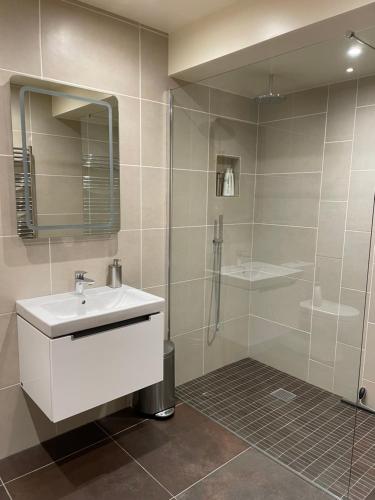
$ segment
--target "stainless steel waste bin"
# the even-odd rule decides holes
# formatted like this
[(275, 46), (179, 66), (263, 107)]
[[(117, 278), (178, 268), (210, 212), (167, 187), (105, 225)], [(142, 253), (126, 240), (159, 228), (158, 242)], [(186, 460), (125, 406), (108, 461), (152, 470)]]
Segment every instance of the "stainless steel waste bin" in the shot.
[(164, 375), (162, 381), (142, 389), (138, 392), (136, 406), (137, 410), (142, 414), (162, 419), (170, 417), (174, 414), (175, 406), (175, 348), (173, 343), (169, 340), (164, 340)]

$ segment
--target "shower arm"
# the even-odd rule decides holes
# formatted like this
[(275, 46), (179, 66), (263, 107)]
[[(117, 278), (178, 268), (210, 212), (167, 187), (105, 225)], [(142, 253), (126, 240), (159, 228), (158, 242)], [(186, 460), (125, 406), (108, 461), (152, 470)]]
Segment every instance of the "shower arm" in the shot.
[(357, 36), (354, 31), (348, 31), (346, 34), (346, 38), (351, 39), (349, 40), (354, 40), (361, 44), (366, 46), (374, 50), (375, 50), (375, 46), (374, 46), (362, 39)]

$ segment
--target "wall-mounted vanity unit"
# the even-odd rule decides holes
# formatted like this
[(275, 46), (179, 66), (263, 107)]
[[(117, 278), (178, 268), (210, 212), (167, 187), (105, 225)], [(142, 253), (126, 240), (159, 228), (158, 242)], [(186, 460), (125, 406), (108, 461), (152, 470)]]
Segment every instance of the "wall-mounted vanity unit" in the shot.
[(164, 299), (124, 285), (117, 289), (102, 287), (87, 290), (84, 296), (73, 293), (67, 293), (17, 301), (16, 305), (19, 343), (20, 378), (23, 389), (48, 417), (51, 421), (56, 422), (161, 381), (163, 376)]
[(112, 95), (25, 77), (17, 75), (11, 78), (11, 95), (14, 167), (15, 171), (18, 235), (24, 239), (74, 235), (86, 235), (118, 232), (120, 227), (119, 176), (119, 146), (118, 109), (117, 98)]

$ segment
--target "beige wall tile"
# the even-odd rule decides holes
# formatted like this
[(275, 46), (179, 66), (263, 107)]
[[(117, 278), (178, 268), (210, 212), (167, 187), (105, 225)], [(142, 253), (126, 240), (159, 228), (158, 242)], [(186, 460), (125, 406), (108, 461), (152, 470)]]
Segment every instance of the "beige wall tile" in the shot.
[(337, 316), (321, 311), (315, 311), (313, 312), (312, 323), (311, 348), (310, 358), (326, 365), (333, 366), (335, 361), (336, 340), (337, 322)]
[(31, 127), (33, 132), (59, 135), (63, 136), (79, 138), (82, 136), (88, 136), (85, 132), (85, 126), (78, 121), (68, 120), (53, 117), (52, 110), (52, 96), (31, 92), (25, 98), (29, 97), (30, 101)]
[(159, 168), (151, 168), (141, 167), (142, 183), (142, 228), (163, 228), (166, 226), (167, 218), (167, 196), (168, 174), (168, 170)]
[(167, 167), (167, 161), (166, 129), (167, 121), (167, 106), (152, 102), (142, 101), (141, 110), (142, 129), (141, 136), (142, 152), (141, 150), (142, 165), (158, 167)]
[(328, 391), (332, 391), (333, 381), (333, 368), (314, 361), (310, 360), (309, 365), (309, 377), (308, 381), (312, 384)]
[(375, 171), (371, 172), (367, 171), (353, 171), (351, 176), (348, 208), (347, 227), (348, 230), (363, 231), (370, 231), (372, 222), (372, 212), (374, 201), (375, 175)]
[(166, 259), (167, 237), (166, 229), (151, 229), (142, 231), (142, 286), (147, 287), (163, 285), (167, 283), (167, 266)]
[(360, 78), (358, 81), (358, 100), (357, 102), (358, 106), (363, 106), (375, 104), (375, 76), (367, 76), (369, 77)]
[(177, 386), (203, 375), (203, 351), (202, 347), (203, 343), (203, 330), (198, 331), (174, 337), (173, 341), (175, 345), (176, 381)]
[(4, 315), (0, 315), (0, 389), (9, 386), (19, 383), (19, 369), (18, 348), (18, 344), (16, 322), (16, 314), (6, 314)]
[(0, 67), (17, 71), (36, 75), (40, 74), (39, 33), (39, 7), (38, 0), (2, 0), (0, 8), (0, 30), (1, 34), (0, 55)]
[(256, 101), (252, 99), (217, 89), (211, 87), (210, 92), (210, 113), (217, 115), (255, 122), (255, 124), (258, 120), (258, 105)]
[(375, 152), (375, 143), (373, 139), (373, 131), (375, 127), (375, 108), (372, 106), (368, 107), (360, 108), (357, 109), (356, 118), (354, 138), (354, 144), (352, 168), (355, 170), (364, 169), (374, 170), (375, 168), (373, 159)]
[(332, 85), (329, 88), (328, 112), (327, 121), (326, 140), (328, 141), (345, 140), (352, 139), (353, 133), (354, 120), (356, 100), (357, 82), (355, 79), (350, 81), (344, 82)]
[(358, 381), (359, 377), (361, 350), (338, 342), (336, 352), (336, 359), (334, 373), (334, 385), (333, 389), (335, 393), (354, 402), (356, 401), (357, 397)]
[[(232, 225), (224, 225), (224, 241), (222, 251), (222, 265), (225, 266), (237, 265), (242, 263), (251, 261), (252, 224), (234, 224)], [(207, 231), (207, 259), (206, 263), (207, 271), (207, 275), (213, 268), (213, 244), (214, 232), (213, 227), (209, 227)]]
[(255, 222), (313, 227), (317, 225), (320, 188), (320, 174), (291, 174), (288, 175), (257, 176), (257, 183), (255, 201)]
[(361, 347), (363, 338), (363, 321), (365, 310), (365, 293), (351, 290), (342, 289), (341, 296), (340, 313), (338, 327), (338, 334), (337, 338), (339, 342), (359, 348)]
[(171, 283), (205, 277), (205, 248), (206, 228), (196, 227), (194, 228), (176, 228), (171, 230), (171, 255), (170, 259), (171, 273)]
[(167, 102), (168, 98), (167, 91), (171, 85), (168, 75), (168, 37), (156, 33), (146, 29), (141, 29), (141, 96), (144, 98), (159, 101)]
[[(206, 224), (207, 183), (207, 174), (204, 172), (199, 172), (179, 170), (173, 170), (172, 179), (172, 219), (171, 221), (172, 227), (181, 226), (198, 226)], [(163, 201), (165, 205), (165, 197)]]
[[(237, 284), (233, 278), (228, 280), (226, 276), (222, 276), (221, 281), (220, 306), (220, 321), (226, 321), (240, 317), (245, 316), (249, 314), (249, 289), (245, 286), (241, 286), (242, 282), (239, 280)], [(214, 325), (216, 321), (216, 305), (215, 286), (212, 277), (207, 277), (206, 282), (205, 307), (205, 325)]]
[[(41, 36), (43, 63), (43, 73), (45, 77), (51, 78), (134, 96), (138, 96), (139, 86), (139, 51), (138, 28), (128, 23), (75, 6), (54, 0), (41, 0), (41, 15), (42, 25)], [(69, 37), (66, 33), (67, 28)]]
[(302, 379), (303, 380), (307, 379), (309, 347), (309, 341), (310, 335), (302, 332), (278, 325), (262, 319), (254, 317), (250, 317), (250, 357), (251, 357), (282, 371)]
[(48, 419), (22, 390), (19, 385), (6, 389), (0, 390), (0, 419), (2, 423), (0, 435), (0, 459), (35, 445), (54, 436), (56, 432), (56, 426), (51, 422)]
[(190, 331), (201, 329), (204, 325), (204, 291), (205, 281), (202, 279), (171, 285), (170, 293), (171, 323), (171, 335), (174, 336)]
[(15, 300), (20, 299), (46, 295), (50, 294), (50, 281), (49, 258), (48, 242), (25, 242), (17, 237), (9, 237), (0, 239), (0, 275), (2, 276), (0, 290), (0, 313), (6, 313), (14, 310), (15, 306)]
[[(311, 310), (305, 308), (301, 308), (301, 302), (307, 301), (311, 301), (313, 289), (312, 283), (301, 280), (294, 280), (286, 277), (283, 281), (270, 279), (267, 287), (252, 290), (251, 295), (251, 313), (262, 318), (272, 320), (294, 328), (309, 331), (310, 325)], [(264, 273), (265, 281), (270, 276)]]
[[(330, 301), (336, 304), (339, 304), (340, 288), (341, 272), (342, 260), (334, 258), (322, 256), (317, 256), (316, 261), (315, 286), (320, 286), (323, 301)], [(327, 307), (323, 302), (322, 307), (325, 311)]]
[(278, 265), (290, 266), (301, 271), (299, 278), (312, 280), (314, 273), (315, 257), (316, 229), (311, 229), (255, 224), (254, 229), (253, 260)]
[(11, 74), (8, 72), (0, 70), (0, 154), (12, 154), (12, 129), (11, 112), (11, 108), (10, 101), (11, 103), (10, 86), (9, 81)]
[(190, 109), (208, 112), (209, 110), (209, 87), (203, 85), (195, 84), (191, 84), (182, 81), (178, 83), (182, 86), (173, 90), (173, 101), (174, 105)]
[(254, 180), (255, 181), (254, 175), (240, 174), (239, 179), (239, 196), (230, 197), (216, 196), (216, 173), (210, 171), (208, 179), (208, 198), (207, 221), (208, 225), (213, 225), (215, 220), (222, 214), (224, 215), (224, 224), (248, 223), (252, 222), (253, 218)]
[(343, 269), (342, 283), (342, 287), (364, 291), (366, 287), (366, 281), (368, 269), (369, 244), (370, 240), (370, 233), (351, 232), (347, 231), (346, 234)]
[(375, 325), (369, 322), (367, 332), (366, 350), (365, 357), (364, 370), (363, 377), (375, 383), (375, 365), (374, 361), (375, 345)]
[(325, 144), (324, 157), (322, 188), (321, 196), (323, 200), (342, 201), (346, 201), (348, 197), (348, 191), (350, 171), (352, 145), (352, 141), (345, 142), (329, 143)]
[(0, 235), (15, 235), (17, 231), (16, 214), (15, 187), (14, 180), (14, 174), (13, 161), (11, 157), (0, 157), (0, 172), (1, 176), (0, 191)]
[(138, 166), (120, 166), (120, 192), (121, 214), (121, 229), (139, 229), (141, 225), (141, 170)]
[(343, 243), (345, 226), (346, 210), (346, 202), (334, 202), (334, 203), (322, 201), (320, 205), (320, 210), (318, 234), (318, 241), (317, 254), (329, 257), (341, 258), (343, 251)]
[(327, 97), (328, 91), (327, 87), (321, 87), (287, 95), (285, 99), (276, 106), (272, 103), (264, 104), (260, 104), (260, 122), (275, 120), (301, 115), (305, 115), (317, 113), (325, 112), (327, 107)]
[(229, 321), (221, 324), (216, 336), (214, 336), (214, 327), (205, 330), (204, 363), (204, 371), (207, 373), (226, 365), (247, 357), (248, 355), (248, 338), (249, 318), (245, 317)]
[(322, 165), (325, 125), (325, 115), (315, 115), (301, 118), (295, 118), (273, 122), (259, 127), (258, 146), (258, 160), (257, 173), (313, 172), (322, 170)]
[(240, 165), (242, 173), (254, 173), (256, 162), (256, 151), (257, 129), (256, 125), (239, 121), (218, 117), (212, 117), (210, 124), (210, 170), (217, 171), (216, 163), (217, 155), (240, 156)]
[(120, 151), (120, 163), (130, 165), (140, 165), (140, 105), (138, 100), (122, 96), (118, 96), (119, 116), (119, 129)]
[(209, 119), (207, 114), (173, 106), (173, 169), (208, 170), (208, 151), (209, 129)]

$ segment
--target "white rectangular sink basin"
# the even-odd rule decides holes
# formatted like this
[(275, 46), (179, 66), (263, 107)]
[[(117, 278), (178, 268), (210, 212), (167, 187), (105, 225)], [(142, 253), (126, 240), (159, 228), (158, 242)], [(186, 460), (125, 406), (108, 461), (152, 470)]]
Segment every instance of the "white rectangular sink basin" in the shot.
[(49, 337), (53, 338), (134, 318), (141, 316), (158, 313), (164, 310), (164, 299), (131, 287), (124, 285), (120, 288), (100, 287), (86, 290), (83, 296), (72, 292), (16, 301), (16, 308), (17, 314)]

